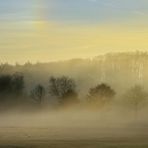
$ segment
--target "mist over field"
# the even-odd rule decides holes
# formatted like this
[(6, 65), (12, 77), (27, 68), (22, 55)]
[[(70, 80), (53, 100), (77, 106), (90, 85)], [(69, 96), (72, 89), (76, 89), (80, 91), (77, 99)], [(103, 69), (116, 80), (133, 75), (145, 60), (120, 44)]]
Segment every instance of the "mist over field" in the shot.
[[(100, 147), (119, 146), (121, 147), (130, 145), (134, 147), (142, 146), (145, 147), (147, 146), (148, 119), (147, 115), (148, 107), (148, 95), (147, 74), (148, 54), (145, 52), (130, 52), (126, 53), (112, 53), (98, 56), (92, 59), (75, 59), (57, 62), (32, 64), (28, 62), (24, 65), (15, 64), (17, 65), (1, 64), (0, 77), (0, 137), (1, 135), (0, 145), (7, 146), (9, 141), (10, 146), (25, 146), (32, 145), (32, 147), (42, 146), (49, 147), (61, 147), (84, 147), (88, 146), (95, 147), (102, 146)], [(75, 145), (72, 144), (75, 140)], [(92, 146), (92, 140), (94, 143)]]

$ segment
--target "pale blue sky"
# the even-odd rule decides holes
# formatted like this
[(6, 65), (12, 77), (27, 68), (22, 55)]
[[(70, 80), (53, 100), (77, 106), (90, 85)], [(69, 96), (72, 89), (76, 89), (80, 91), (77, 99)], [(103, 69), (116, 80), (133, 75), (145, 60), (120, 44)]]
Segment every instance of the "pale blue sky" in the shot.
[(32, 20), (38, 19), (38, 13), (35, 13), (35, 11), (40, 11), (39, 9), (43, 10), (44, 14), (43, 18), (47, 20), (66, 22), (87, 22), (92, 23), (108, 21), (108, 20), (113, 21), (120, 21), (126, 19), (133, 19), (137, 17), (143, 16), (147, 16), (148, 14), (148, 1), (146, 0), (43, 0), (39, 2), (39, 0), (1, 0), (0, 3), (0, 20), (9, 20), (13, 21)]
[(106, 52), (145, 50), (148, 51), (148, 0), (0, 0), (0, 62), (16, 63), (15, 62), (23, 63), (29, 60), (33, 62), (39, 61), (43, 62), (75, 58), (93, 57)]

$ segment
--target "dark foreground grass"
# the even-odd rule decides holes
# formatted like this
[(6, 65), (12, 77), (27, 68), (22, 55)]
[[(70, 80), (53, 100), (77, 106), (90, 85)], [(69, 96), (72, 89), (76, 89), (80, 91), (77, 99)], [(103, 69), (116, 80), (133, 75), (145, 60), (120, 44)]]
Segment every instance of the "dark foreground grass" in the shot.
[(148, 148), (148, 143), (144, 142), (128, 141), (122, 141), (122, 138), (120, 143), (120, 141), (105, 141), (105, 138), (104, 141), (98, 140), (61, 140), (43, 141), (27, 141), (23, 143), (17, 142), (19, 143), (12, 143), (10, 145), (8, 140), (8, 144), (4, 144), (0, 145), (0, 148)]

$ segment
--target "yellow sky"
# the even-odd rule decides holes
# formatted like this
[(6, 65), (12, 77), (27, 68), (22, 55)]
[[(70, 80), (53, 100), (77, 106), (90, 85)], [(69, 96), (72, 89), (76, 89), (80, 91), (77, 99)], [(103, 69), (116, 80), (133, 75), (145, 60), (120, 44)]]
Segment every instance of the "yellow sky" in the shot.
[(51, 61), (68, 59), (73, 58), (81, 58), (97, 56), (101, 53), (120, 51), (147, 50), (148, 46), (148, 29), (146, 25), (142, 24), (138, 24), (130, 23), (117, 25), (113, 24), (91, 25), (78, 24), (73, 26), (67, 25), (58, 24), (49, 22), (35, 21), (37, 22), (31, 22), (9, 23), (1, 23), (0, 28), (0, 40), (1, 62), (5, 62), (14, 63), (16, 62), (23, 63), (27, 61), (35, 62), (38, 61), (44, 62)]

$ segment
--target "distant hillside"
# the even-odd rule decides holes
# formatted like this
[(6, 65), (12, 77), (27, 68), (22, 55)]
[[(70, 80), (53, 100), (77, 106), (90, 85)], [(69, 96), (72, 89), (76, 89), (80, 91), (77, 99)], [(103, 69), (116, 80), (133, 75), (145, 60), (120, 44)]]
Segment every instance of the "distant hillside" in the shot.
[(89, 88), (101, 82), (105, 82), (109, 84), (114, 88), (120, 92), (124, 89), (126, 89), (134, 85), (135, 84), (139, 84), (144, 85), (148, 90), (148, 53), (144, 52), (127, 52), (125, 53), (111, 53), (95, 57), (92, 59), (75, 59), (64, 61), (53, 62), (47, 63), (39, 63), (35, 64), (27, 63), (24, 65), (18, 65), (18, 64), (14, 66), (7, 64), (2, 64), (1, 66), (0, 73), (3, 74), (18, 72), (20, 72), (24, 74), (26, 82), (27, 88), (28, 89), (38, 83), (42, 83), (47, 85), (49, 77), (55, 75), (53, 76), (57, 76), (66, 75), (75, 79), (78, 85), (78, 90), (81, 94), (85, 94), (83, 92)]

